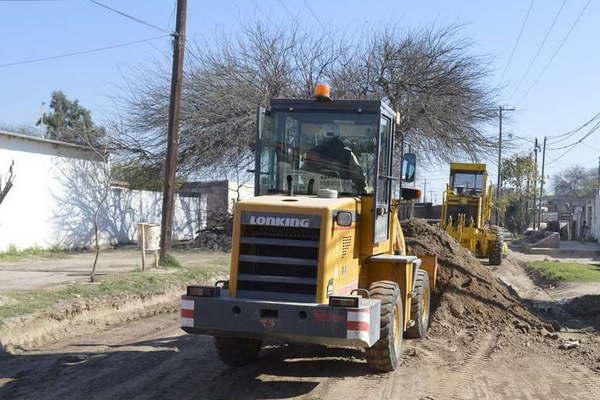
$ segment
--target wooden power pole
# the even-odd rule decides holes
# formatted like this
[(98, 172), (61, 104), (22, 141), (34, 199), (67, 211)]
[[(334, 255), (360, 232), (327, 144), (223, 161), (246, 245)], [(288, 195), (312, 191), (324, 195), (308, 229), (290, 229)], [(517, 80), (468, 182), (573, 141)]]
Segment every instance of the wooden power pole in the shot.
[(498, 108), (499, 112), (499, 127), (498, 150), (498, 172), (496, 194), (496, 224), (500, 225), (500, 218), (499, 207), (501, 199), (502, 191), (502, 168), (501, 164), (502, 160), (502, 152), (503, 116), (503, 112), (508, 111), (514, 111), (516, 108), (505, 108), (501, 106)]
[(598, 165), (597, 182), (597, 189), (600, 194), (600, 155), (598, 161)]
[(171, 248), (176, 178), (178, 154), (179, 134), (180, 102), (182, 87), (183, 70), (185, 46), (185, 39), (187, 4), (187, 0), (177, 0), (176, 30), (173, 34), (173, 57), (168, 126), (167, 153), (165, 163), (165, 175), (163, 195), (160, 248), (160, 259), (164, 260), (167, 253)]
[(543, 141), (542, 160), (541, 176), (540, 189), (539, 201), (538, 216), (538, 221), (537, 219), (538, 226), (538, 230), (540, 229), (542, 213), (542, 204), (543, 194), (545, 179), (545, 165), (546, 145), (547, 139), (545, 136)]
[(538, 166), (538, 151), (539, 147), (537, 138), (535, 138), (534, 151), (535, 157), (534, 155), (535, 174), (533, 178), (533, 202), (532, 207), (533, 213), (533, 217), (532, 226), (535, 230), (537, 226), (536, 224), (537, 206), (537, 188)]

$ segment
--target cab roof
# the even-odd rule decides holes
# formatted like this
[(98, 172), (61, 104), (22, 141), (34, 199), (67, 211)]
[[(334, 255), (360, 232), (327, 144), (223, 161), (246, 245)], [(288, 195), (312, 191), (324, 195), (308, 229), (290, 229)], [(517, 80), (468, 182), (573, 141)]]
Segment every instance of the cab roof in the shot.
[(450, 167), (451, 171), (467, 171), (482, 172), (486, 172), (486, 164), (482, 163), (456, 163), (452, 162), (454, 163), (450, 163)]
[(324, 101), (312, 99), (271, 99), (270, 104), (270, 109), (278, 111), (329, 111), (352, 112), (378, 113), (382, 107), (389, 112), (394, 112), (388, 105), (379, 100), (342, 100)]

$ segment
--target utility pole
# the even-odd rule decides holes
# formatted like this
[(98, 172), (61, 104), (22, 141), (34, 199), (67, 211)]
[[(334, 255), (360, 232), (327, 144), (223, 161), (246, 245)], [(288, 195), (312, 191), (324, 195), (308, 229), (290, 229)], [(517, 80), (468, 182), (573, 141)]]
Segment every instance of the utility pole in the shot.
[[(527, 174), (526, 187), (526, 191), (525, 212), (525, 216), (527, 223), (527, 227), (529, 227), (531, 214), (530, 197), (531, 175)], [(532, 158), (532, 154), (530, 151), (529, 155), (529, 159), (531, 162)]]
[(597, 189), (600, 194), (600, 157), (599, 155), (598, 163), (598, 167), (597, 184)]
[(500, 226), (500, 218), (498, 206), (500, 203), (501, 198), (502, 178), (502, 168), (501, 164), (502, 160), (502, 136), (503, 112), (508, 111), (514, 111), (516, 108), (505, 108), (501, 106), (498, 108), (499, 112), (499, 128), (498, 151), (498, 175), (496, 193), (496, 205), (497, 203), (496, 212), (496, 223)]
[(423, 192), (424, 194), (423, 203), (426, 203), (427, 189), (427, 181), (428, 180), (424, 179), (424, 188)]
[(45, 102), (42, 101), (40, 107), (40, 118), (39, 122), (40, 128), (40, 136), (43, 138), (45, 138), (44, 129), (44, 108)]
[(533, 217), (532, 226), (534, 230), (536, 227), (536, 223), (537, 207), (536, 203), (537, 193), (537, 188), (538, 166), (538, 149), (539, 147), (537, 138), (535, 138), (534, 150), (535, 158), (535, 173), (533, 183), (533, 203), (532, 207), (533, 211)]
[(177, 0), (176, 29), (173, 35), (173, 57), (168, 126), (167, 153), (165, 163), (165, 178), (163, 192), (160, 250), (160, 259), (164, 260), (167, 253), (171, 248), (176, 176), (177, 162), (178, 158), (180, 103), (182, 85), (184, 58), (187, 5), (187, 0)]
[(546, 143), (547, 139), (548, 138), (544, 137), (543, 145), (542, 158), (542, 166), (541, 175), (540, 190), (538, 214), (538, 230), (540, 229), (542, 210), (543, 189), (545, 181), (545, 165)]

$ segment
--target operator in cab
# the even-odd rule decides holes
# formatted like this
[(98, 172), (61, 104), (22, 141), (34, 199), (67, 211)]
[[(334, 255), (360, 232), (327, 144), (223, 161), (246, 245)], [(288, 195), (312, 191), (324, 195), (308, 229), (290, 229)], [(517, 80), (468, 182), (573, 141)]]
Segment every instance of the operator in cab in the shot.
[(346, 146), (340, 138), (340, 129), (338, 125), (334, 123), (330, 123), (323, 126), (322, 131), (322, 141), (307, 152), (305, 162), (302, 168), (307, 171), (329, 176), (344, 180), (351, 180), (354, 192), (362, 194), (366, 192), (366, 183), (363, 171), (356, 156), (350, 147)]

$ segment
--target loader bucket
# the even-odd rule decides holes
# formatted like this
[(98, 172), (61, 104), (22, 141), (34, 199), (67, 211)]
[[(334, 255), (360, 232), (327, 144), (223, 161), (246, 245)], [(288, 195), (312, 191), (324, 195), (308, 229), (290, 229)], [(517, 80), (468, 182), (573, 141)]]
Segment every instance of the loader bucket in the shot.
[(421, 268), (428, 272), (430, 288), (434, 293), (436, 291), (437, 269), (438, 268), (437, 261), (437, 255), (418, 255), (422, 262)]

